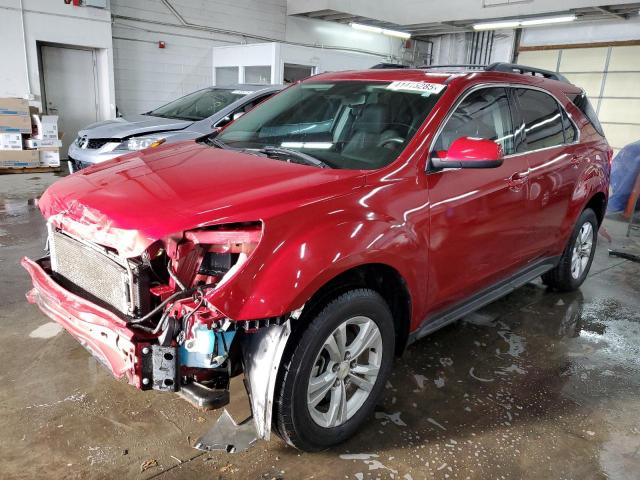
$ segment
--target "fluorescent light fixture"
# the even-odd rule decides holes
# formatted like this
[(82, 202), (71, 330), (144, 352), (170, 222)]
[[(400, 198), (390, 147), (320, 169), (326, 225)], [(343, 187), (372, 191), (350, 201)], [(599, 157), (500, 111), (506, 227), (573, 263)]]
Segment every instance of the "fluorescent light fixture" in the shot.
[(520, 21), (509, 21), (491, 22), (474, 24), (473, 27), (474, 30), (493, 30), (507, 28), (516, 28), (520, 26)]
[(403, 39), (407, 39), (411, 38), (411, 34), (410, 33), (392, 30), (387, 29), (383, 29), (382, 32), (383, 35), (400, 38)]
[(407, 39), (411, 38), (411, 34), (409, 33), (387, 29), (385, 29), (378, 27), (356, 23), (350, 23), (350, 26), (355, 29), (372, 33), (376, 33), (398, 38)]
[(563, 16), (547, 17), (535, 18), (527, 20), (513, 20), (490, 22), (474, 24), (473, 27), (474, 30), (494, 30), (508, 28), (528, 27), (571, 22), (577, 19), (576, 15), (565, 15)]
[(521, 24), (523, 27), (532, 26), (551, 24), (560, 23), (566, 23), (574, 21), (578, 18), (574, 15), (568, 15), (566, 16), (546, 17), (527, 20), (522, 21)]

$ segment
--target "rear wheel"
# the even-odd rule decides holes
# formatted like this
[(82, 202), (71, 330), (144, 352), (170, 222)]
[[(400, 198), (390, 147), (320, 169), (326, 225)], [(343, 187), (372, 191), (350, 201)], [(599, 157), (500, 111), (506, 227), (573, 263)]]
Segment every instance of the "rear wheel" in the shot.
[(587, 276), (595, 254), (597, 240), (598, 220), (593, 210), (585, 209), (580, 216), (575, 226), (567, 246), (557, 266), (542, 276), (543, 283), (559, 291), (573, 291), (580, 287)]
[(310, 451), (320, 450), (341, 442), (352, 436), (372, 412), (381, 394), (392, 365), (395, 337), (392, 315), (384, 299), (374, 291), (366, 289), (358, 289), (344, 293), (326, 305), (310, 323), (284, 358), (276, 389), (274, 423), (276, 431), (287, 443), (301, 450)]

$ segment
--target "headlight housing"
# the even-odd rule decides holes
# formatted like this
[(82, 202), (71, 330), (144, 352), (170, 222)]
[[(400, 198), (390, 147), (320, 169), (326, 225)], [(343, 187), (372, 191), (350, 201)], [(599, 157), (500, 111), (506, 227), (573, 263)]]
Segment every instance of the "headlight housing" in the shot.
[(142, 150), (148, 148), (154, 148), (162, 144), (166, 141), (166, 138), (161, 136), (141, 136), (139, 137), (133, 137), (120, 143), (116, 148), (116, 150), (137, 151)]
[(220, 277), (220, 284), (227, 281), (245, 262), (257, 247), (262, 235), (262, 226), (260, 222), (252, 222), (244, 225), (227, 226), (217, 229), (207, 229), (190, 231), (185, 233), (186, 239), (204, 248), (204, 256), (197, 274)]

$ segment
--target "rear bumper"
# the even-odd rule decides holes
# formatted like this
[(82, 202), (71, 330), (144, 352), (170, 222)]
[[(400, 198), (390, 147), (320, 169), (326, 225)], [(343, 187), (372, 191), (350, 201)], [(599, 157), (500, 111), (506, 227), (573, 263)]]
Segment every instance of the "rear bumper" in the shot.
[(24, 256), (21, 263), (31, 277), (34, 287), (26, 295), (28, 301), (38, 306), (44, 314), (59, 324), (79, 341), (92, 355), (107, 367), (116, 378), (125, 377), (129, 384), (142, 389), (142, 348), (150, 344), (137, 333), (126, 327), (125, 321), (113, 313), (66, 290), (54, 281), (44, 268), (49, 258), (34, 261)]

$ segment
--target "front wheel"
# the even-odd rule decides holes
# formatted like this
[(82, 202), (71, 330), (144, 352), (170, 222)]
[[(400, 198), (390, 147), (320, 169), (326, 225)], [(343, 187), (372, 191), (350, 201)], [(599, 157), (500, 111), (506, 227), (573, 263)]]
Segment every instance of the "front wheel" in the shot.
[(593, 210), (585, 209), (580, 216), (575, 226), (567, 246), (557, 266), (542, 276), (543, 283), (550, 287), (560, 291), (573, 291), (580, 287), (587, 276), (595, 254), (597, 240), (598, 220)]
[(381, 394), (392, 366), (395, 338), (393, 319), (387, 303), (377, 292), (367, 289), (358, 289), (344, 293), (329, 303), (313, 318), (284, 359), (276, 388), (274, 424), (276, 431), (288, 444), (305, 451), (317, 451), (342, 442), (354, 434), (372, 412)]

